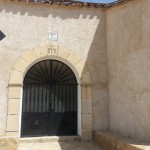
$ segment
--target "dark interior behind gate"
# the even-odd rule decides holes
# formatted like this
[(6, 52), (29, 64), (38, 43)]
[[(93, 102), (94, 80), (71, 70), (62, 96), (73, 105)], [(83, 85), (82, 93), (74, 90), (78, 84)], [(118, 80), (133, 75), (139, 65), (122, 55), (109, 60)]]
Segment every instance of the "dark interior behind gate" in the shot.
[(59, 61), (55, 60), (44, 60), (37, 63), (29, 69), (26, 75), (24, 80), (23, 91), (22, 114), (21, 135), (22, 137), (37, 136), (67, 135), (77, 135), (77, 81), (75, 76), (72, 70), (65, 64)]

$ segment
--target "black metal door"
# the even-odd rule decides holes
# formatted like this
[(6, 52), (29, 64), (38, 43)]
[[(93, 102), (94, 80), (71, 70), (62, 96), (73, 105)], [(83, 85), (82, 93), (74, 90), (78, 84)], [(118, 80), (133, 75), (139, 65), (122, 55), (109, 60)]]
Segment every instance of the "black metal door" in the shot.
[(31, 136), (36, 136), (59, 135), (77, 135), (77, 81), (75, 76), (72, 70), (68, 66), (61, 62), (54, 60), (45, 60), (36, 64), (30, 68), (26, 75), (24, 80), (23, 93), (22, 114), (22, 118), (21, 133), (22, 137)]

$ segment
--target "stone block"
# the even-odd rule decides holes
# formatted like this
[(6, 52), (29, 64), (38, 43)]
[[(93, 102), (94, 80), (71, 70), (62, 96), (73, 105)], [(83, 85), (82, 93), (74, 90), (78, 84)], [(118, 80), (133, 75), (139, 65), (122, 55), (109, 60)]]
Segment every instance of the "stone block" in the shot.
[(81, 78), (81, 82), (83, 85), (90, 84), (91, 84), (91, 80), (90, 73), (88, 72), (84, 72), (86, 73), (83, 73)]
[(10, 75), (9, 84), (22, 84), (23, 80), (23, 73), (15, 70), (13, 70)]
[(81, 98), (84, 99), (91, 99), (91, 97), (92, 91), (90, 90), (92, 90), (91, 87), (87, 86), (82, 86), (81, 89)]
[(71, 51), (70, 49), (67, 49), (61, 46), (59, 46), (58, 56), (62, 58), (67, 59), (67, 58), (69, 55)]
[(22, 56), (23, 59), (30, 64), (30, 63), (34, 62), (37, 58), (37, 56), (33, 48), (32, 50), (26, 51)]
[(9, 116), (11, 114), (19, 114), (20, 112), (20, 99), (9, 99), (8, 106), (8, 112)]
[(36, 48), (34, 48), (34, 50), (37, 56), (37, 58), (41, 58), (42, 57), (47, 56), (48, 50), (47, 51), (47, 46), (46, 45), (44, 46), (40, 46)]
[(17, 132), (6, 132), (6, 136), (9, 137), (19, 137), (19, 133)]
[(17, 131), (15, 132), (19, 131), (19, 115), (8, 115), (7, 120), (7, 124), (6, 131)]
[(82, 114), (81, 117), (82, 125), (82, 129), (91, 129), (92, 127), (92, 114)]
[(74, 65), (80, 62), (81, 61), (81, 57), (79, 55), (72, 51), (69, 55), (67, 59), (70, 63)]
[(8, 96), (9, 99), (19, 99), (21, 96), (21, 87), (9, 87)]
[(80, 62), (75, 65), (75, 66), (80, 77), (81, 77), (82, 74), (84, 70), (85, 64), (85, 60), (83, 58)]
[(82, 131), (82, 135), (81, 140), (84, 141), (91, 141), (92, 139), (92, 130), (88, 130), (84, 129)]
[(92, 103), (91, 99), (82, 99), (81, 104), (83, 105), (81, 106), (82, 110), (81, 109), (82, 113), (92, 113)]
[(28, 67), (28, 63), (21, 57), (20, 57), (15, 64), (15, 66), (13, 66), (13, 69), (18, 71), (24, 73)]

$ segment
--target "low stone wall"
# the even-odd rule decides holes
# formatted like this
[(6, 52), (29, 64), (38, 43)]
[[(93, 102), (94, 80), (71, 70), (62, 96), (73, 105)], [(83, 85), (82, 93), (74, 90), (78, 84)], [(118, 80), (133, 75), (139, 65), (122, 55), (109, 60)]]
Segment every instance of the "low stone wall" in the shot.
[(139, 141), (131, 139), (132, 138), (122, 138), (117, 135), (112, 134), (112, 133), (100, 131), (94, 131), (93, 134), (93, 138), (100, 147), (104, 150), (150, 150), (150, 144), (146, 143), (143, 143)]
[(0, 150), (17, 150), (18, 144), (18, 139), (16, 138), (7, 138), (3, 137), (5, 138), (0, 138)]

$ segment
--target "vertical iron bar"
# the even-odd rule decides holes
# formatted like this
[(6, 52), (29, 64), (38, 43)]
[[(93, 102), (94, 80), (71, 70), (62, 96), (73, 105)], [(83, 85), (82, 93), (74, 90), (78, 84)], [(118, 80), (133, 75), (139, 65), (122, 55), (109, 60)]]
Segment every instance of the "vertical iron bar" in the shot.
[(75, 111), (75, 86), (73, 84), (73, 111)]
[(71, 112), (71, 85), (67, 85), (69, 86), (69, 112)]
[(36, 90), (35, 85), (33, 85), (33, 92), (34, 90), (33, 95), (33, 100), (34, 98), (33, 103), (33, 112), (35, 112), (35, 98), (36, 100), (35, 93), (35, 88)]
[(27, 86), (26, 92), (27, 96), (27, 100), (26, 107), (26, 112), (28, 112), (28, 103), (29, 99), (28, 92), (28, 83)]
[(56, 85), (54, 85), (54, 111), (56, 112), (55, 108), (56, 110), (56, 105), (55, 107), (56, 103), (55, 105), (56, 97), (57, 97), (56, 94)]
[(67, 89), (65, 84), (65, 112), (67, 112)]
[(42, 112), (46, 112), (44, 111), (45, 107), (45, 84), (42, 85), (43, 91), (43, 95), (42, 100), (43, 98), (42, 108)]
[(39, 90), (39, 84), (36, 86), (38, 86), (37, 89), (37, 93), (38, 91), (37, 96), (38, 94), (37, 101), (37, 112), (39, 112), (39, 95), (40, 97)]
[(71, 113), (73, 109), (73, 105), (72, 107), (73, 104), (72, 93), (72, 85), (70, 85), (70, 111)]
[(55, 107), (55, 112), (57, 112), (57, 108), (58, 100), (58, 85), (56, 85), (56, 94)]
[(41, 84), (39, 84), (39, 113), (41, 110)]
[(50, 131), (50, 136), (52, 133), (52, 112), (51, 114), (52, 110), (51, 112), (52, 107), (51, 102), (52, 104), (51, 95), (51, 85), (49, 85), (49, 101), (48, 99), (49, 104), (50, 118), (50, 123), (49, 121), (50, 125), (49, 129)]
[(24, 90), (23, 95), (23, 104), (22, 102), (23, 106), (22, 108), (23, 108), (22, 112), (26, 112), (26, 102), (27, 98), (26, 100), (27, 95), (26, 97), (27, 93), (26, 95), (27, 91), (26, 85), (23, 86), (23, 92)]
[(68, 110), (68, 91), (67, 93), (68, 89), (66, 85), (66, 113)]
[(48, 99), (49, 105), (49, 110), (51, 113), (51, 85), (49, 85), (49, 101)]
[(60, 92), (59, 94), (60, 90), (59, 89), (60, 85), (58, 85), (58, 98), (57, 109), (59, 113), (59, 104), (60, 96)]
[(30, 84), (30, 112), (32, 112), (32, 84)]
[(75, 85), (75, 99), (76, 97), (75, 102), (75, 109), (77, 113), (77, 85)]
[(53, 108), (53, 85), (51, 85), (51, 111)]
[(63, 90), (63, 84), (62, 87), (62, 91), (61, 89), (62, 93), (62, 97), (61, 95), (62, 98), (61, 107), (61, 112), (63, 112), (64, 101)]
[(43, 112), (43, 101), (44, 97), (43, 99), (43, 93), (44, 85), (41, 85), (42, 89), (41, 90), (41, 112)]
[(45, 108), (46, 113), (48, 110), (48, 99), (47, 97), (48, 93), (47, 95), (48, 85), (46, 83), (46, 95)]

